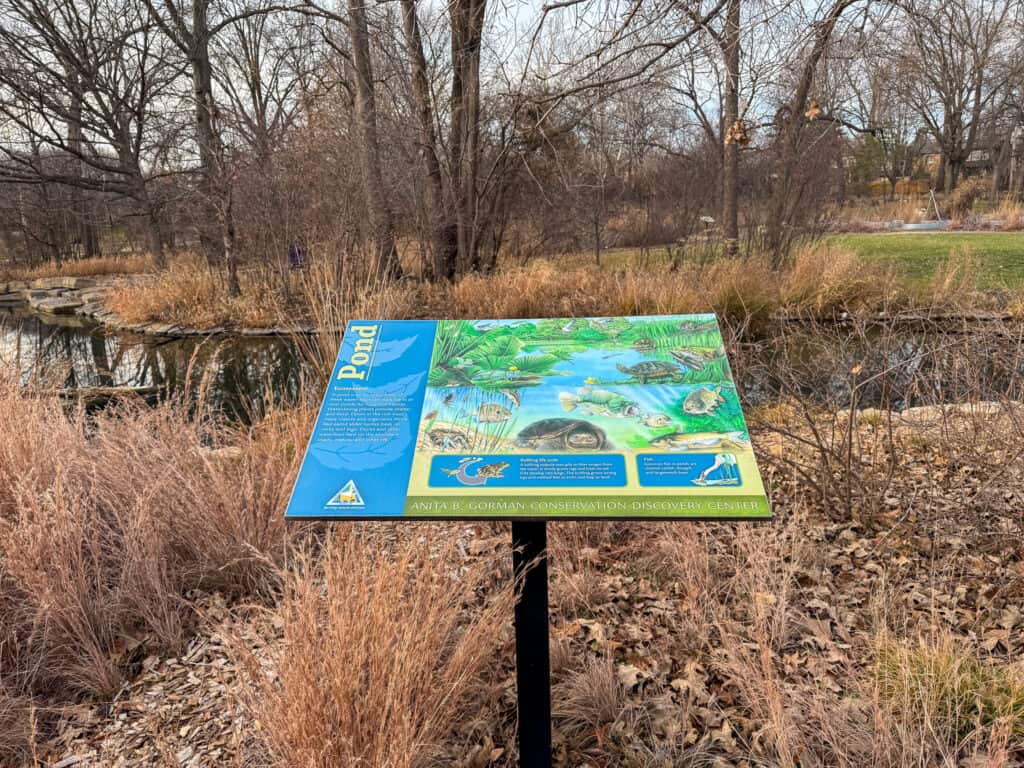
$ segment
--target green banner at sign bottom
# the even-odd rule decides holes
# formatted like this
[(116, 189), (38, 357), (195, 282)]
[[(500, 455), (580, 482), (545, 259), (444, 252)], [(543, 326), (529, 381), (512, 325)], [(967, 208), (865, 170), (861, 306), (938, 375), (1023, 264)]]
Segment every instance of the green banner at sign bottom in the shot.
[(716, 496), (700, 497), (677, 495), (653, 495), (640, 498), (610, 495), (572, 496), (493, 496), (473, 498), (449, 496), (408, 496), (404, 517), (486, 517), (491, 516), (509, 518), (523, 517), (566, 518), (581, 517), (644, 518), (671, 517), (770, 519), (771, 513), (765, 496)]

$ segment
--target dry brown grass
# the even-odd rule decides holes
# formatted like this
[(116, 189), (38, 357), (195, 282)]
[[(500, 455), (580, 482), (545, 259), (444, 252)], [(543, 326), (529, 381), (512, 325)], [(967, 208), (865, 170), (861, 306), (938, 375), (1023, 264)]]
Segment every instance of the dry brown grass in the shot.
[(625, 688), (618, 678), (615, 663), (611, 656), (606, 655), (585, 660), (581, 667), (569, 674), (567, 678), (553, 693), (553, 717), (562, 731), (575, 741), (586, 743), (602, 737), (602, 733), (625, 715), (628, 704)]
[(999, 205), (993, 213), (993, 218), (1003, 221), (1001, 229), (1004, 231), (1018, 231), (1024, 229), (1024, 203), (1010, 197), (1006, 197), (1001, 200)]
[(406, 284), (384, 283), (378, 280), (365, 278), (350, 281), (340, 279), (329, 264), (319, 261), (301, 275), (301, 293), (306, 306), (307, 320), (320, 331), (313, 338), (299, 337), (299, 345), (304, 355), (325, 378), (333, 367), (346, 322), (351, 318), (382, 319), (397, 319), (423, 316), (426, 312), (422, 302), (425, 289)]
[(722, 259), (703, 264), (686, 264), (674, 271), (666, 269), (602, 270), (593, 267), (567, 270), (552, 262), (537, 262), (524, 268), (512, 268), (491, 276), (468, 276), (451, 288), (451, 303), (460, 317), (517, 317), (660, 314), (714, 311), (735, 318), (763, 318), (775, 310), (784, 309), (803, 313), (826, 314), (842, 307), (853, 310), (890, 304), (910, 298), (900, 293), (897, 281), (881, 267), (868, 265), (849, 252), (814, 245), (799, 252), (792, 267), (782, 271), (773, 270), (766, 258)]
[(196, 258), (178, 257), (166, 272), (113, 289), (106, 303), (128, 323), (163, 322), (192, 327), (293, 327), (307, 325), (331, 332), (317, 353), (333, 360), (336, 334), (350, 317), (401, 318), (432, 317), (520, 317), (634, 315), (715, 311), (730, 318), (760, 320), (778, 311), (809, 316), (826, 316), (841, 311), (855, 312), (925, 306), (952, 301), (957, 306), (969, 306), (974, 295), (970, 271), (961, 267), (954, 294), (941, 274), (925, 285), (900, 279), (894, 271), (839, 247), (818, 243), (801, 247), (788, 267), (776, 271), (766, 258), (715, 259), (704, 263), (687, 262), (672, 270), (666, 265), (636, 266), (621, 270), (562, 259), (537, 260), (525, 266), (507, 266), (492, 274), (470, 274), (452, 285), (433, 285), (412, 281), (386, 284), (362, 274), (338, 275), (335, 265), (321, 260), (293, 277), (286, 297), (277, 280), (247, 269), (241, 272), (242, 296), (229, 297), (223, 276)]
[[(903, 768), (944, 765), (1007, 766), (1024, 746), (1024, 666), (1019, 662), (990, 660), (975, 641), (955, 636), (937, 624), (924, 634), (901, 638), (885, 628), (868, 637), (861, 636), (850, 651), (841, 695), (793, 676), (785, 661), (801, 653), (795, 641), (818, 623), (804, 614), (796, 597), (798, 574), (814, 573), (814, 555), (805, 537), (809, 522), (798, 517), (767, 528), (738, 527), (729, 533), (710, 525), (682, 531), (667, 528), (636, 552), (648, 569), (654, 560), (682, 585), (693, 579), (693, 589), (685, 588), (676, 631), (682, 641), (675, 659), (709, 660), (732, 693), (744, 702), (744, 715), (758, 724), (759, 750), (773, 766), (825, 765), (854, 768), (875, 764)], [(879, 602), (891, 606), (885, 595), (878, 595)]]
[(106, 300), (107, 306), (129, 323), (164, 322), (189, 327), (293, 328), (311, 324), (326, 330), (343, 329), (347, 318), (370, 312), (373, 317), (411, 316), (417, 313), (417, 289), (407, 284), (386, 285), (364, 276), (354, 276), (340, 280), (335, 274), (333, 265), (324, 261), (317, 262), (305, 271), (290, 276), (289, 293), (285, 295), (277, 278), (271, 279), (262, 272), (244, 269), (239, 273), (242, 295), (230, 297), (223, 271), (212, 269), (198, 257), (182, 256), (173, 260), (168, 269), (144, 281), (123, 284), (114, 288)]
[[(0, 506), (0, 717), (4, 738), (25, 739), (28, 706), (87, 694), (106, 698), (119, 689), (127, 665), (138, 652), (180, 649), (195, 619), (186, 595), (195, 588), (261, 596), (274, 589), (288, 541), (281, 513), (309, 422), (306, 411), (268, 419), (252, 432), (238, 432), (207, 422), (189, 422), (185, 408), (171, 403), (152, 410), (128, 405), (86, 418), (82, 413), (65, 414), (57, 401), (20, 391), (13, 381), (2, 380), (0, 388)], [(217, 451), (227, 444), (242, 450)]]
[(58, 263), (54, 262), (28, 267), (13, 266), (0, 269), (0, 281), (9, 280), (30, 280), (49, 277), (75, 276), (80, 277), (146, 273), (153, 269), (152, 259), (147, 256), (132, 255), (91, 258)]
[(278, 609), (284, 628), (284, 639), (276, 658), (276, 680), (271, 681), (253, 659), (249, 667), (249, 701), (274, 764), (285, 766), (373, 766), (377, 768), (413, 768), (432, 764), (453, 726), (468, 718), (478, 703), (466, 693), (496, 649), (511, 611), (513, 593), (510, 583), (491, 592), (482, 604), (478, 592), (491, 574), (485, 563), (463, 571), (452, 567), (458, 559), (454, 541), (443, 526), (420, 526), (391, 548), (371, 531), (340, 525), (320, 558), (307, 557), (287, 578), (284, 597)]
[(919, 223), (925, 219), (924, 210), (934, 217), (934, 211), (930, 206), (928, 195), (902, 195), (890, 200), (882, 197), (861, 199), (857, 201), (848, 202), (830, 211), (827, 218), (833, 229), (841, 231), (855, 231), (870, 223), (880, 223), (898, 220), (907, 223)]
[(785, 307), (810, 315), (825, 315), (841, 310), (857, 311), (898, 304), (906, 301), (905, 293), (894, 273), (876, 264), (868, 263), (850, 251), (820, 243), (803, 247), (796, 255), (791, 266), (781, 279), (780, 290), (780, 303)]
[(168, 269), (145, 280), (115, 287), (106, 298), (107, 306), (128, 322), (137, 323), (157, 321), (194, 327), (211, 327), (226, 324), (254, 327), (273, 326), (286, 316), (287, 308), (275, 292), (244, 270), (240, 276), (244, 296), (232, 297), (228, 294), (225, 276), (221, 270), (213, 270), (202, 260), (191, 255), (173, 259)]

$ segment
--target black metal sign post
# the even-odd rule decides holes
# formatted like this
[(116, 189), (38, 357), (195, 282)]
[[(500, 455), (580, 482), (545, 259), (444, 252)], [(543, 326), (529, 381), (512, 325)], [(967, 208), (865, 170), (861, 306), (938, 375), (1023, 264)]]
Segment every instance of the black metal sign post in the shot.
[(516, 647), (516, 658), (520, 768), (550, 768), (552, 763), (551, 700), (550, 680), (546, 521), (512, 521), (514, 575), (521, 588), (520, 596), (515, 606), (514, 616)]

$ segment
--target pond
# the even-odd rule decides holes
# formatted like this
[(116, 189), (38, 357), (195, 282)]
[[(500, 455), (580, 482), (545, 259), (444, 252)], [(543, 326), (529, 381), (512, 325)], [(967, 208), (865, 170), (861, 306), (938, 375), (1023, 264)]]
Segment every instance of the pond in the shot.
[[(917, 405), (976, 400), (1024, 399), (1024, 324), (1009, 321), (994, 323), (942, 323), (776, 324), (755, 338), (745, 336), (728, 347), (740, 396), (745, 405), (764, 404), (782, 397), (808, 400), (827, 407), (880, 407), (898, 410)], [(32, 314), (0, 311), (0, 365), (16, 371), (23, 383), (40, 382), (52, 388), (115, 387), (161, 387), (168, 393), (184, 396), (233, 420), (245, 421), (267, 401), (286, 406), (300, 400), (304, 385), (321, 386), (293, 338), (226, 336), (174, 339), (108, 332), (96, 325), (76, 318), (44, 318)]]
[(73, 389), (95, 387), (158, 387), (168, 394), (186, 396), (193, 405), (201, 398), (204, 406), (232, 420), (248, 421), (250, 415), (268, 400), (284, 406), (296, 402), (300, 396), (304, 380), (310, 372), (292, 339), (276, 337), (211, 337), (165, 338), (107, 332), (95, 323), (77, 318), (44, 317), (29, 313), (0, 310), (0, 366), (14, 370), (24, 384), (32, 382), (56, 389)]

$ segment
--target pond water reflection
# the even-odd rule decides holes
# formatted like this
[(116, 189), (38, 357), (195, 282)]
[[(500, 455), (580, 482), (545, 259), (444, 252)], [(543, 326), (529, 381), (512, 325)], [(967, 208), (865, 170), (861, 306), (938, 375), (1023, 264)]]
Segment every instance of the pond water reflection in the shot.
[[(917, 405), (978, 400), (1024, 399), (1024, 324), (1009, 321), (983, 324), (906, 324), (884, 323), (788, 325), (780, 322), (757, 338), (730, 345), (730, 358), (741, 399), (748, 406), (794, 397), (829, 408), (878, 407), (899, 410)], [(45, 318), (0, 310), (0, 367), (15, 368), (23, 383), (36, 381), (57, 389), (103, 386), (162, 387), (195, 403), (200, 396), (205, 407), (243, 422), (266, 401), (283, 407), (299, 401), (304, 384), (321, 387), (292, 338), (228, 336), (208, 338), (171, 339), (105, 332), (102, 327), (73, 318)]]
[(173, 339), (107, 332), (101, 327), (77, 318), (44, 318), (23, 312), (0, 312), (0, 366), (15, 370), (23, 384), (34, 382), (55, 388), (114, 387), (163, 387), (169, 394), (186, 395), (193, 404), (201, 394), (204, 406), (232, 419), (246, 420), (253, 407), (268, 400), (285, 406), (298, 400), (307, 369), (293, 341), (286, 338), (221, 337)]

